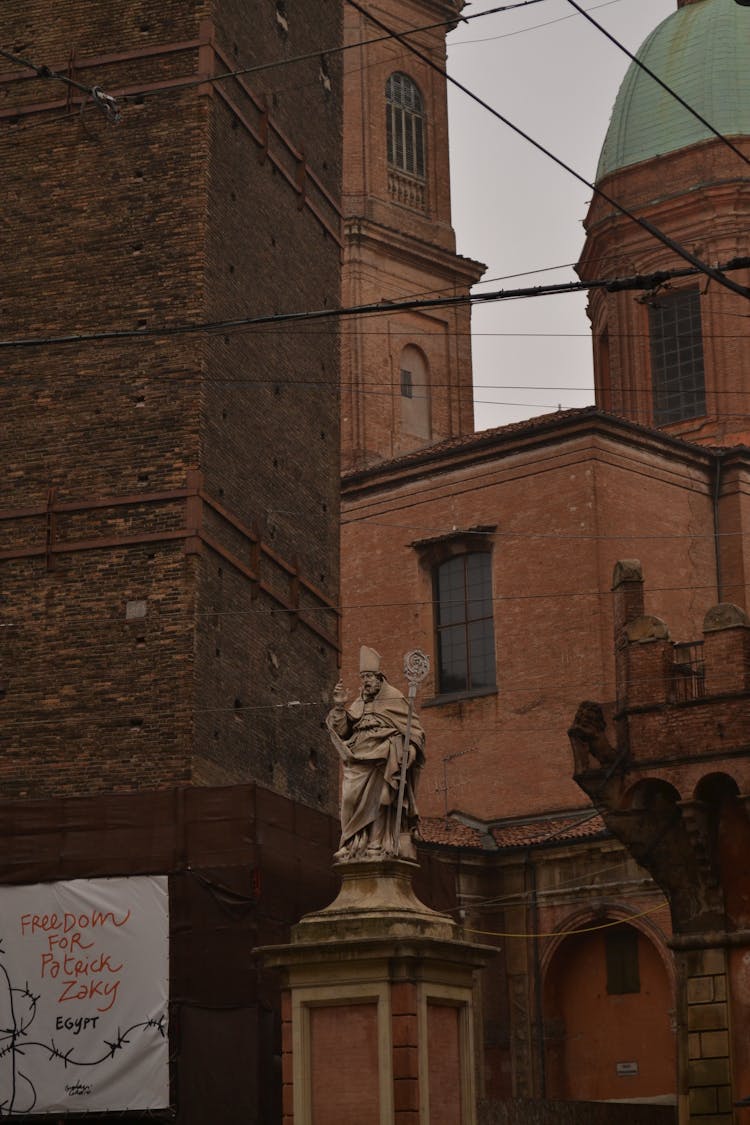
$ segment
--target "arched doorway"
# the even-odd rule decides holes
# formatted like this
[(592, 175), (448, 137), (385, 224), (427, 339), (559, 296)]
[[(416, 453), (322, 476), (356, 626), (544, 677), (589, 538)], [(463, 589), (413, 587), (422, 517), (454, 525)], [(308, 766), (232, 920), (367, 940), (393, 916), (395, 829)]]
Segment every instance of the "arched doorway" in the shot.
[(563, 1100), (635, 1100), (673, 1096), (676, 1089), (676, 1040), (672, 1024), (673, 988), (665, 962), (654, 941), (640, 928), (626, 922), (564, 937), (557, 944), (548, 963), (544, 980), (544, 1008), (548, 1098)]

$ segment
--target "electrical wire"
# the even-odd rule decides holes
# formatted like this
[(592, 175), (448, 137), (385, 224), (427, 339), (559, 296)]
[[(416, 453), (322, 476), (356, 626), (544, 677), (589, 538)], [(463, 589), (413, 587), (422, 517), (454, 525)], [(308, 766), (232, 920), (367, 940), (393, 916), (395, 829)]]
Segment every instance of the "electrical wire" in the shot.
[(118, 124), (120, 120), (120, 112), (115, 98), (105, 93), (99, 85), (87, 85), (71, 78), (45, 65), (38, 65), (29, 60), (13, 54), (0, 48), (0, 56), (25, 69), (31, 69), (39, 78), (58, 81), (89, 96), (96, 107), (101, 110), (111, 124)]
[[(570, 14), (536, 24), (531, 25), (509, 32), (494, 36), (488, 36), (470, 40), (451, 40), (449, 45), (451, 49), (457, 46), (473, 45), (494, 42), (542, 29), (549, 26), (575, 18), (571, 12)], [(620, 0), (605, 0), (604, 3), (592, 5), (589, 10), (597, 10), (622, 1)]]
[[(133, 340), (221, 331), (265, 325), (287, 324), (334, 319), (365, 314), (402, 312), (428, 308), (449, 307), (522, 299), (600, 289), (612, 292), (644, 290), (649, 291), (676, 277), (692, 276), (702, 271), (701, 265), (678, 269), (657, 271), (652, 274), (605, 280), (583, 281), (496, 291), (478, 294), (467, 293), (449, 297), (422, 298), (376, 302), (363, 305), (241, 317), (219, 320), (126, 329), (96, 330), (89, 332), (0, 340), (0, 349), (63, 345), (125, 339)], [(729, 271), (750, 268), (750, 257), (737, 257), (717, 268)], [(744, 293), (744, 287), (732, 284), (730, 288)]]
[[(242, 67), (216, 75), (203, 77), (194, 81), (182, 83), (177, 87), (131, 92), (121, 99), (125, 101), (154, 97), (166, 93), (180, 92), (190, 88), (202, 86), (292, 65), (346, 52), (350, 50), (372, 46), (398, 37), (396, 33), (387, 32), (381, 35), (365, 40), (320, 48), (294, 56)], [(465, 23), (488, 16), (531, 6), (545, 0), (515, 0), (483, 12), (471, 13), (410, 28), (399, 34), (414, 35), (428, 31), (453, 26), (458, 22)]]
[(554, 931), (546, 933), (534, 932), (509, 932), (477, 929), (460, 924), (460, 928), (465, 932), (508, 939), (521, 939), (532, 940), (540, 938), (548, 939), (592, 933), (628, 924), (632, 921), (669, 909), (669, 902), (663, 902), (658, 905), (637, 913), (629, 915), (625, 918), (614, 920), (596, 925), (565, 930)]
[(689, 263), (699, 271), (731, 291), (750, 300), (750, 288), (734, 282), (718, 269), (707, 264), (685, 247), (668, 236), (648, 220), (636, 214), (617, 201), (600, 187), (589, 181), (564, 161), (459, 81), (453, 77), (441, 66), (406, 40), (402, 34), (394, 31), (355, 0), (345, 0), (353, 7), (378, 27), (394, 36), (424, 63), (473, 100), (509, 128), (558, 165), (628, 219), (635, 223), (678, 256)]

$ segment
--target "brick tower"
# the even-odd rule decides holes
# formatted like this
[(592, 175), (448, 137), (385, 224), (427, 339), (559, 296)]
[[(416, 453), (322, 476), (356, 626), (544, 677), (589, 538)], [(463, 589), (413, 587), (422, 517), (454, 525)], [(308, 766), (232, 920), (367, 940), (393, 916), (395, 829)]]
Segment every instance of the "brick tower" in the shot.
[[(2, 476), (0, 508), (0, 891), (4, 966), (9, 964), (8, 883), (45, 895), (117, 876), (126, 896), (147, 879), (169, 884), (169, 1090), (146, 1108), (170, 1108), (179, 1124), (255, 1125), (280, 1120), (278, 993), (251, 959), (253, 945), (275, 939), (305, 910), (328, 901), (339, 771), (320, 728), (321, 698), (336, 679), (338, 656), (338, 333), (335, 321), (317, 336), (284, 323), (245, 327), (242, 319), (339, 305), (342, 56), (309, 54), (341, 43), (341, 6), (264, 0), (250, 7), (233, 0), (74, 2), (52, 10), (40, 0), (10, 0), (3, 13), (0, 117), (3, 175), (2, 262)], [(60, 1093), (73, 1098), (56, 1117), (85, 1111), (93, 1080)], [(9, 1100), (9, 1042), (5, 1036), (0, 1104)], [(260, 70), (213, 82), (211, 77), (258, 66)], [(115, 98), (121, 122), (108, 120), (108, 98)], [(113, 1095), (106, 1111), (132, 1109)]]
[[(322, 810), (336, 808), (336, 770), (317, 750), (320, 728), (308, 705), (336, 675), (338, 363), (336, 327), (316, 337), (285, 325), (185, 333), (180, 326), (337, 305), (339, 297), (340, 58), (284, 66), (285, 59), (340, 40), (340, 15), (337, 5), (285, 15), (283, 4), (264, 0), (251, 26), (232, 0), (136, 5), (117, 0), (110, 6), (76, 4), (59, 20), (42, 3), (11, 3), (2, 48), (118, 98), (122, 121), (114, 126), (81, 89), (5, 61), (0, 79), (4, 177), (2, 334), (35, 341), (3, 352), (2, 611), (2, 782), (4, 795), (24, 797), (198, 784), (258, 782)], [(277, 60), (281, 66), (220, 82), (200, 82), (212, 75)]]
[[(344, 191), (343, 200), (345, 235), (343, 283), (343, 304), (356, 305), (415, 296), (463, 294), (480, 278), (483, 266), (456, 254), (454, 232), (451, 228), (446, 79), (424, 59), (445, 67), (445, 35), (463, 5), (462, 0), (386, 0), (377, 7), (377, 22), (345, 4), (345, 42), (359, 45), (345, 53)], [(455, 309), (431, 309), (349, 320), (342, 339), (342, 468), (359, 468), (450, 436), (473, 432), (473, 417), (468, 305)], [(409, 37), (382, 39), (389, 30)], [(411, 43), (424, 58), (409, 50)]]

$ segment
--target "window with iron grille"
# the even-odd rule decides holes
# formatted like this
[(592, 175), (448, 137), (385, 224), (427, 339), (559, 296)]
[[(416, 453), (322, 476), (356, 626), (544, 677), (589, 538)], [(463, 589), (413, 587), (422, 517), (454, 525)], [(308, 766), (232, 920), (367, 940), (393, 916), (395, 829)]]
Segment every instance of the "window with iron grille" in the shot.
[(702, 343), (700, 294), (696, 289), (677, 293), (657, 296), (649, 309), (649, 324), (654, 422), (657, 426), (703, 416), (705, 412), (704, 360)]
[(387, 158), (389, 165), (403, 172), (421, 179), (425, 178), (425, 119), (422, 96), (414, 81), (402, 72), (395, 72), (389, 78), (386, 85), (386, 112)]
[(477, 552), (454, 556), (433, 571), (437, 642), (437, 689), (439, 694), (465, 693), (493, 689), (496, 682), (491, 569), (491, 553)]

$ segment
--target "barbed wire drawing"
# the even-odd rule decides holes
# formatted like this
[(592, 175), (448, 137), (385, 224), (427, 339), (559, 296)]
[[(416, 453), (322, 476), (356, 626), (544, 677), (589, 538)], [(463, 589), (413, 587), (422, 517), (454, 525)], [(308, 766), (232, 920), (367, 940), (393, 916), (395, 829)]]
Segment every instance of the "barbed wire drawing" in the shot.
[[(50, 1034), (49, 1042), (30, 1038), (30, 1030), (40, 1012), (41, 997), (32, 991), (28, 981), (15, 984), (4, 962), (5, 953), (0, 937), (0, 1118), (33, 1113), (38, 1101), (37, 1090), (30, 1073), (33, 1052), (43, 1052), (48, 1063), (61, 1064), (64, 1070), (73, 1067), (91, 1068), (100, 1066), (137, 1042), (138, 1035), (152, 1031), (165, 1040), (167, 1036), (167, 1013), (135, 1022), (124, 1029), (118, 1026), (115, 1033), (108, 1038), (102, 1035), (101, 1050), (92, 1058), (75, 1057), (76, 1044), (63, 1050)], [(89, 1095), (93, 1089), (88, 1083), (78, 1080), (66, 1085), (65, 1092), (72, 1099)], [(96, 1017), (71, 1018), (72, 1030), (82, 1030), (83, 1022)], [(47, 1112), (43, 1107), (38, 1112)]]

